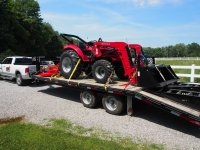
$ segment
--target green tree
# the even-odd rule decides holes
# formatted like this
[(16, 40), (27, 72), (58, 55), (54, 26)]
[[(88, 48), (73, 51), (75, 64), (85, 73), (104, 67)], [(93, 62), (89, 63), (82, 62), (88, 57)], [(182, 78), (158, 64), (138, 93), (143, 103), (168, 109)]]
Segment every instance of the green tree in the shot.
[(47, 56), (51, 55), (56, 56), (54, 55), (59, 55), (62, 48), (62, 43), (58, 33), (54, 31), (50, 24), (44, 23), (40, 15), (40, 8), (38, 2), (34, 0), (0, 0), (0, 55), (4, 56), (4, 54), (8, 54), (12, 51), (17, 55), (32, 55), (30, 56), (43, 55)]
[(185, 44), (181, 43), (180, 44), (176, 44), (174, 47), (174, 49), (176, 52), (175, 57), (183, 57), (187, 56), (188, 52), (187, 54), (187, 48)]
[(15, 0), (15, 3), (14, 10), (16, 14), (17, 21), (18, 21), (20, 25), (17, 28), (15, 34), (16, 39), (18, 39), (18, 49), (20, 49), (20, 53), (24, 55), (31, 54), (35, 53), (36, 55), (40, 52), (44, 51), (43, 48), (42, 44), (40, 40), (40, 39), (44, 39), (41, 36), (40, 31), (41, 33), (42, 20), (40, 17), (40, 10), (38, 2), (37, 2), (33, 0)]
[(188, 53), (190, 57), (196, 57), (200, 56), (200, 45), (197, 43), (192, 43), (187, 45)]
[(15, 19), (15, 17), (13, 11), (13, 1), (11, 0), (0, 0), (0, 53), (1, 53), (6, 50), (10, 48), (10, 49), (14, 48), (15, 44), (16, 44), (16, 40), (14, 36), (13, 27)]

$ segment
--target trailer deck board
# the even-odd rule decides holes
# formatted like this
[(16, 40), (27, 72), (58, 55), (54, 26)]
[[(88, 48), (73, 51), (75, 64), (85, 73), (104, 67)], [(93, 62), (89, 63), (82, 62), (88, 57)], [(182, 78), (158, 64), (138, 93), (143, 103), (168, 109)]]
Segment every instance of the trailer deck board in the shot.
[(113, 81), (113, 83), (108, 84), (107, 87), (107, 91), (105, 89), (105, 85), (103, 84), (98, 83), (93, 79), (73, 79), (69, 80), (64, 78), (57, 78), (43, 77), (35, 75), (34, 78), (45, 80), (50, 82), (53, 83), (61, 85), (76, 87), (90, 89), (94, 88), (95, 89), (98, 91), (104, 92), (115, 91), (119, 91), (123, 93), (123, 95), (130, 95), (134, 97), (135, 95), (138, 96), (142, 96), (153, 101), (155, 103), (159, 103), (159, 105), (165, 105), (170, 108), (172, 108), (178, 112), (184, 112), (196, 120), (200, 121), (200, 111), (194, 109), (172, 100), (168, 98), (159, 96), (146, 91), (141, 87), (137, 87), (135, 86), (129, 85), (126, 87), (127, 82), (123, 81)]

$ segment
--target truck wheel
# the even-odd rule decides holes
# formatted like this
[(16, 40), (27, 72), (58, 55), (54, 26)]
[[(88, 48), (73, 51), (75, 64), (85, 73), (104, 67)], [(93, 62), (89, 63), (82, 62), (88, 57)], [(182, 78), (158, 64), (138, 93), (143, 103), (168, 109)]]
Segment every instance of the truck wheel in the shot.
[(102, 83), (105, 84), (112, 73), (113, 69), (113, 67), (111, 63), (109, 61), (105, 60), (99, 60), (95, 62), (92, 67), (92, 75), (94, 78), (98, 83)]
[(24, 80), (22, 78), (21, 74), (19, 73), (17, 74), (16, 75), (16, 82), (18, 86), (23, 86), (24, 84)]
[[(63, 52), (62, 56), (61, 54), (60, 69), (61, 73), (64, 77), (68, 79), (73, 71), (73, 70), (75, 67), (77, 63), (80, 58), (76, 52), (72, 50), (68, 50), (64, 52)], [(82, 68), (81, 67), (81, 62), (76, 69), (72, 77), (74, 79), (78, 78), (81, 73)]]
[(119, 99), (121, 98), (114, 95), (109, 94), (104, 96), (103, 97), (102, 102), (103, 106), (106, 111), (107, 112), (114, 115), (119, 115), (123, 112), (124, 108), (124, 104), (122, 100), (123, 99)]
[(124, 76), (124, 69), (120, 67), (116, 68), (115, 69), (115, 73), (120, 80), (124, 80), (128, 79), (128, 76)]
[(96, 107), (98, 103), (96, 94), (90, 91), (83, 91), (82, 93), (81, 91), (80, 98), (80, 99), (83, 105), (88, 108), (95, 108)]

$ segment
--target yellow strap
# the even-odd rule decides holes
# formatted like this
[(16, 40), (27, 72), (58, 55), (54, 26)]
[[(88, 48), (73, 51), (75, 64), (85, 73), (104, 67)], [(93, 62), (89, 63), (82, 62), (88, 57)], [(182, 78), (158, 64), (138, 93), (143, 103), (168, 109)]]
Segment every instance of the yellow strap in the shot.
[(50, 77), (50, 82), (54, 77), (55, 79), (56, 74), (54, 74)]
[(53, 74), (50, 78), (51, 81), (53, 78), (65, 78), (63, 76), (59, 76), (59, 75)]
[(68, 80), (71, 80), (72, 77), (79, 64), (81, 60), (80, 57), (72, 72)]
[(108, 79), (107, 80), (107, 81), (104, 86), (105, 91), (107, 91), (108, 85), (114, 72), (113, 70), (112, 72)]

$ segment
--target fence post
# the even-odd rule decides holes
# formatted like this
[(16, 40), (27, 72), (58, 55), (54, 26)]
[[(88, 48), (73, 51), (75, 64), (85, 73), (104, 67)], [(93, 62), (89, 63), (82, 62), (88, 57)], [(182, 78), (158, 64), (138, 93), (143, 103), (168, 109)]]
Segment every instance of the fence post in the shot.
[(195, 64), (192, 64), (191, 69), (191, 75), (190, 82), (194, 82), (195, 70)]

